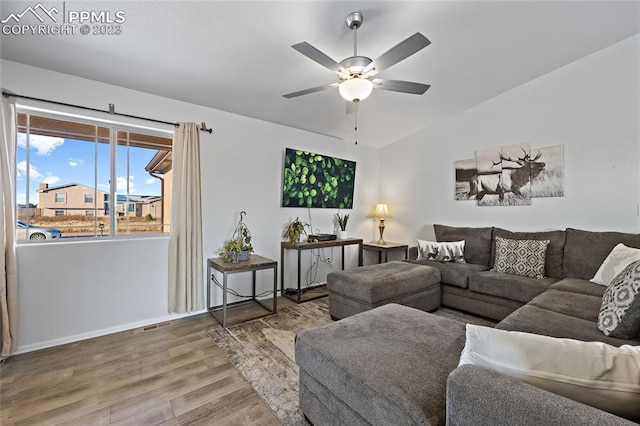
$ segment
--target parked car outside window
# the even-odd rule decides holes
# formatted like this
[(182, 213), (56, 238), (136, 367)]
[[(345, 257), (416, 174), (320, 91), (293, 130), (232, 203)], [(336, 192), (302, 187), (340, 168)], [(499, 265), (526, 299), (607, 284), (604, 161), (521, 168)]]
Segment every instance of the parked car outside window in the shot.
[(55, 228), (44, 228), (36, 226), (29, 224), (27, 228), (27, 224), (21, 221), (17, 221), (16, 230), (16, 236), (18, 240), (47, 240), (57, 238), (61, 238), (61, 231)]

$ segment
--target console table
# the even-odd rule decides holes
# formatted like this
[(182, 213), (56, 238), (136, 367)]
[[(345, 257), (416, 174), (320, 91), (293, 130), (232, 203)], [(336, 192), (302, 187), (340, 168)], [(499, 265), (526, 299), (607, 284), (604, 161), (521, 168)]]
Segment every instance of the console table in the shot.
[(363, 247), (365, 250), (376, 251), (378, 252), (378, 263), (383, 263), (383, 252), (384, 254), (384, 263), (388, 262), (388, 252), (396, 250), (402, 250), (406, 260), (408, 257), (408, 245), (404, 244), (389, 242), (385, 242), (383, 245), (375, 241), (364, 243)]
[[(281, 295), (298, 303), (315, 299), (326, 296), (327, 292), (311, 296), (308, 295), (302, 296), (301, 285), (301, 258), (300, 254), (302, 251), (316, 249), (336, 247), (341, 247), (341, 269), (344, 270), (345, 246), (354, 245), (358, 245), (358, 266), (362, 266), (363, 262), (363, 239), (350, 238), (348, 239), (332, 240), (328, 241), (308, 242), (293, 243), (289, 242), (281, 242)], [(295, 250), (297, 253), (297, 288), (296, 297), (286, 294), (284, 290), (285, 276), (285, 250)]]
[[(225, 262), (221, 257), (215, 258), (211, 258), (207, 260), (207, 297), (206, 301), (207, 309), (214, 318), (225, 328), (229, 325), (231, 325), (251, 319), (259, 318), (268, 315), (277, 313), (277, 262), (273, 260), (257, 255), (250, 255), (249, 260), (236, 263)], [(227, 304), (227, 278), (229, 274), (241, 273), (243, 272), (252, 272), (252, 296), (247, 296), (251, 299)], [(273, 300), (271, 309), (256, 298), (256, 270), (273, 269)], [(212, 274), (212, 269), (222, 273), (223, 275), (223, 282), (222, 286), (223, 294), (223, 302), (220, 307), (210, 307), (211, 282), (214, 278)], [(228, 321), (228, 310), (232, 308), (241, 307), (248, 304), (254, 304), (263, 309), (257, 314), (250, 315), (250, 318), (245, 318), (231, 322)]]

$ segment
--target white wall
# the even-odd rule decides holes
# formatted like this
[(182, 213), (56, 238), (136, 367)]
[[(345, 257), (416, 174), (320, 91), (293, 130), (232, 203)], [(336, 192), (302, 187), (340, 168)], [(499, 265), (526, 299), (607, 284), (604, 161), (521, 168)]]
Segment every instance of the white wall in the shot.
[[(638, 206), (640, 199), (640, 76), (640, 36), (634, 36), (496, 97), (434, 126), (381, 149), (381, 194), (393, 208), (394, 220), (388, 220), (386, 234), (392, 240), (413, 242), (418, 237), (433, 238), (432, 224), (437, 223), (459, 226), (495, 225), (513, 230), (538, 230), (571, 227), (593, 230), (615, 230), (640, 233)], [(474, 201), (454, 201), (454, 161), (473, 158), (476, 150), (528, 141), (533, 148), (562, 144), (564, 148), (565, 196), (561, 198), (534, 198), (530, 206), (508, 207), (478, 207)]]
[[(241, 210), (247, 211), (246, 221), (252, 232), (256, 253), (279, 261), (281, 235), (284, 225), (297, 216), (309, 221), (307, 209), (280, 208), (284, 147), (300, 148), (356, 161), (356, 190), (350, 228), (352, 235), (372, 239), (371, 220), (364, 217), (378, 198), (379, 150), (365, 146), (216, 110), (2, 60), (1, 87), (20, 94), (103, 109), (114, 102), (116, 111), (168, 121), (204, 121), (215, 130), (213, 134), (201, 133), (204, 246), (204, 258), (216, 257), (225, 241), (231, 237)], [(22, 352), (161, 321), (167, 320), (167, 237), (148, 239), (21, 245), (18, 250), (19, 274), (19, 301), (18, 348)], [(334, 210), (312, 209), (313, 226), (323, 232), (332, 232)], [(244, 293), (250, 291), (250, 274), (234, 275), (229, 285)], [(320, 281), (333, 268), (339, 268), (339, 251), (335, 249), (333, 265), (324, 264), (319, 271)], [(271, 275), (260, 273), (257, 292), (268, 290), (272, 284)], [(356, 264), (355, 251), (347, 249), (347, 268)], [(106, 118), (102, 114), (65, 109), (61, 110)], [(221, 292), (215, 290), (212, 305), (222, 302)], [(303, 267), (304, 274), (309, 266), (310, 256), (306, 253)], [(123, 121), (146, 125), (150, 123), (123, 119)], [(51, 105), (30, 103), (51, 110)], [(293, 278), (293, 271), (288, 271), (287, 281)]]

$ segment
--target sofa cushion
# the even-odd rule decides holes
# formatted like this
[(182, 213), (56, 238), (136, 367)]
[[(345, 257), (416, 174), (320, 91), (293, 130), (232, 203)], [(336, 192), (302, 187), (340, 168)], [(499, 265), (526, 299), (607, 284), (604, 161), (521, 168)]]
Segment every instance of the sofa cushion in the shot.
[(514, 240), (495, 237), (496, 255), (492, 270), (499, 272), (539, 279), (544, 279), (546, 250), (549, 240)]
[(585, 341), (601, 341), (616, 346), (627, 344), (636, 345), (640, 345), (640, 338), (630, 339), (622, 339), (606, 336), (599, 330), (595, 321), (587, 320), (527, 304), (516, 310), (496, 325), (496, 328), (515, 331), (520, 331), (562, 338), (570, 338)]
[(602, 298), (597, 296), (557, 290), (552, 287), (536, 297), (529, 302), (529, 305), (535, 306), (552, 311), (594, 322), (598, 321), (598, 315), (602, 302)]
[(466, 329), (466, 344), (461, 356), (460, 365), (471, 364), (490, 369), (549, 391), (629, 419), (640, 419), (640, 347), (628, 345), (617, 347), (600, 342), (586, 342), (565, 338), (556, 338), (523, 332), (508, 331), (467, 324)]
[(549, 286), (552, 289), (595, 296), (601, 299), (604, 294), (606, 287), (590, 282), (589, 280), (577, 278), (565, 278)]
[(558, 280), (554, 278), (537, 279), (515, 275), (505, 274), (493, 271), (486, 271), (470, 275), (469, 278), (469, 290), (476, 292), (501, 297), (525, 303), (529, 302), (533, 298), (547, 289), (552, 284)]
[(629, 265), (617, 276), (616, 276), (608, 287), (602, 299), (602, 305), (599, 313), (598, 322), (598, 327), (605, 335), (623, 338), (631, 338), (640, 336), (640, 260)]
[(591, 279), (595, 274), (597, 270), (612, 250), (619, 242), (629, 247), (640, 248), (640, 234), (635, 234), (615, 232), (593, 232), (575, 229), (571, 228), (567, 228), (563, 264), (565, 277), (570, 277), (586, 279)]
[[(546, 253), (545, 262), (545, 275), (549, 277), (558, 278), (563, 278), (563, 263), (565, 239), (565, 231), (560, 230), (539, 232), (513, 232), (500, 228), (494, 228), (493, 236), (510, 239), (523, 240), (549, 240)], [(494, 264), (495, 254), (495, 241), (492, 246), (492, 265)]]
[(621, 243), (618, 243), (612, 250), (600, 267), (594, 276), (590, 281), (604, 286), (608, 286), (614, 278), (630, 264), (640, 259), (640, 249), (636, 249), (628, 247)]
[(465, 263), (464, 252), (465, 241), (445, 242), (440, 242), (428, 241), (417, 239), (418, 255), (417, 260), (425, 259), (440, 262), (448, 262)]
[(468, 263), (444, 263), (427, 260), (408, 260), (409, 263), (416, 263), (432, 267), (440, 271), (441, 278), (441, 282), (447, 284), (463, 288), (468, 288), (468, 279), (471, 274), (488, 270), (488, 266)]
[(442, 242), (447, 242), (465, 240), (465, 252), (464, 256), (467, 263), (471, 263), (490, 266), (491, 256), (492, 232), (493, 228), (489, 227), (484, 228), (472, 227), (454, 227), (435, 224), (434, 229), (437, 241)]

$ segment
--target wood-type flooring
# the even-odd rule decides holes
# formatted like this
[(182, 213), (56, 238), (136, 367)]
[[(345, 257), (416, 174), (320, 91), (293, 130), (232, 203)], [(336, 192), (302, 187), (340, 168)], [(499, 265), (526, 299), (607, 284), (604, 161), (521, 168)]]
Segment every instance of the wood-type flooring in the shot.
[[(11, 357), (0, 367), (0, 424), (4, 426), (15, 425), (204, 425), (279, 425), (280, 423), (207, 334), (207, 330), (218, 324), (208, 313), (160, 324), (148, 330), (142, 328), (113, 334)], [(294, 303), (279, 297), (279, 309)]]

